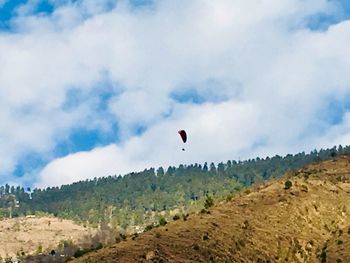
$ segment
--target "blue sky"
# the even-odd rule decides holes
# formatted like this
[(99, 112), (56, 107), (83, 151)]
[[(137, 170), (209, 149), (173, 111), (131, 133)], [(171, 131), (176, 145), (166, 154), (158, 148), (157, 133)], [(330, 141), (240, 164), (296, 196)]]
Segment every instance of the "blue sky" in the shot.
[[(232, 159), (292, 153), (341, 144), (348, 144), (350, 120), (349, 109), (350, 79), (346, 76), (350, 66), (348, 58), (350, 2), (343, 0), (327, 0), (250, 1), (160, 1), (143, 0), (125, 1), (102, 0), (98, 2), (90, 0), (70, 1), (14, 1), (0, 0), (0, 60), (4, 65), (0, 71), (0, 113), (2, 150), (0, 150), (0, 182), (43, 187), (62, 184), (110, 174), (120, 174), (152, 167), (211, 161), (218, 162)], [(177, 135), (177, 129), (188, 129), (189, 139), (186, 153), (181, 151), (182, 145)]]

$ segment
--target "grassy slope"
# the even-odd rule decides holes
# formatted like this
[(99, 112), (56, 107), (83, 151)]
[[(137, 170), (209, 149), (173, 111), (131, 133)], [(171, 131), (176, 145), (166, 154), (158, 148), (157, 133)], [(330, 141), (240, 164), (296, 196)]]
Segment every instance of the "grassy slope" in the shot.
[[(87, 255), (75, 261), (78, 262), (212, 262), (320, 262), (319, 255), (327, 240), (329, 244), (326, 250), (327, 262), (336, 262), (340, 254), (339, 250), (343, 251), (342, 262), (350, 262), (350, 240), (350, 234), (346, 231), (350, 225), (350, 157), (341, 157), (337, 159), (309, 166), (289, 176), (294, 186), (287, 190), (283, 189), (286, 177), (266, 183), (248, 194), (242, 194), (227, 202), (223, 202), (210, 209), (210, 213), (191, 215), (186, 222), (181, 220), (172, 222), (165, 226), (154, 229), (141, 235), (133, 240), (131, 239)], [(342, 233), (343, 244), (337, 245), (335, 240), (338, 239), (339, 233)]]
[(64, 220), (52, 217), (37, 217), (35, 218), (17, 218), (0, 221), (0, 255), (3, 259), (7, 256), (14, 257), (18, 251), (22, 251), (28, 254), (35, 253), (40, 245), (42, 247), (43, 251), (53, 249), (63, 240), (71, 240), (75, 243), (84, 243), (86, 236), (90, 236), (97, 231), (88, 229), (76, 224), (70, 220)]

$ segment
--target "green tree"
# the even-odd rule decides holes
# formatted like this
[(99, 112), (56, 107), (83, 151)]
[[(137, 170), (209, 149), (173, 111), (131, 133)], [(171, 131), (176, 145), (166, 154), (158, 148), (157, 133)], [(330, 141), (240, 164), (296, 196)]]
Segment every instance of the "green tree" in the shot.
[(292, 182), (289, 180), (288, 179), (285, 183), (285, 187), (284, 187), (286, 190), (291, 188), (292, 186)]

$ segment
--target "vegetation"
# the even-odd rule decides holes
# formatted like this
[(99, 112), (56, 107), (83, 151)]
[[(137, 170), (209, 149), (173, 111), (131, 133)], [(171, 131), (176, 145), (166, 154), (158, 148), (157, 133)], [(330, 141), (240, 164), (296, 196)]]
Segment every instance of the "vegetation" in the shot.
[[(190, 215), (190, 220), (170, 222), (164, 227), (160, 227), (141, 234), (136, 240), (128, 239), (121, 244), (116, 244), (111, 248), (105, 248), (76, 260), (76, 263), (88, 262), (93, 263), (101, 262), (102, 257), (105, 261), (122, 262), (164, 262), (168, 261), (179, 262), (189, 261), (194, 262), (350, 262), (350, 236), (347, 232), (350, 225), (349, 209), (350, 187), (350, 156), (340, 156), (333, 160), (309, 165), (295, 172), (291, 177), (289, 172), (283, 178), (267, 182), (256, 187), (251, 187), (251, 194), (238, 193), (229, 201), (221, 200), (208, 209), (203, 208), (203, 213), (195, 213)], [(283, 186), (288, 178), (293, 184), (292, 191), (286, 191)], [(308, 191), (303, 191), (303, 185), (307, 187)], [(304, 174), (308, 174), (308, 180), (305, 179)]]
[(205, 201), (204, 206), (206, 209), (207, 209), (212, 206), (214, 205), (214, 198), (213, 200), (212, 196), (208, 195)]
[(327, 242), (323, 247), (319, 256), (320, 262), (322, 263), (326, 262), (327, 256)]
[(286, 190), (291, 188), (292, 186), (292, 182), (289, 180), (288, 179), (285, 183), (285, 187), (284, 187)]
[(339, 239), (337, 241), (336, 239), (336, 244), (339, 245), (343, 244), (343, 241)]
[(233, 195), (244, 187), (248, 187), (254, 184), (258, 185), (263, 181), (281, 176), (288, 170), (298, 169), (307, 164), (317, 161), (325, 160), (341, 154), (350, 154), (350, 147), (339, 146), (331, 149), (316, 151), (306, 154), (304, 152), (293, 155), (289, 154), (284, 157), (278, 156), (252, 159), (237, 162), (230, 160), (225, 163), (219, 163), (185, 165), (174, 167), (170, 166), (166, 170), (161, 167), (157, 169), (151, 168), (138, 173), (131, 173), (124, 176), (114, 175), (77, 182), (70, 185), (63, 185), (59, 187), (49, 187), (45, 189), (25, 189), (19, 186), (15, 187), (7, 184), (0, 187), (0, 217), (15, 217), (40, 213), (45, 214), (52, 214), (56, 216), (96, 226), (102, 223), (108, 223), (125, 228), (131, 225), (146, 225), (159, 218), (160, 211), (168, 211), (178, 208), (185, 210), (191, 207), (196, 207), (200, 210), (204, 204), (209, 205), (207, 195), (219, 200)]
[(179, 214), (175, 214), (173, 217), (174, 222), (175, 221), (180, 219), (180, 215)]
[(159, 220), (159, 225), (163, 226), (167, 224), (167, 222), (165, 218), (163, 217), (162, 216)]

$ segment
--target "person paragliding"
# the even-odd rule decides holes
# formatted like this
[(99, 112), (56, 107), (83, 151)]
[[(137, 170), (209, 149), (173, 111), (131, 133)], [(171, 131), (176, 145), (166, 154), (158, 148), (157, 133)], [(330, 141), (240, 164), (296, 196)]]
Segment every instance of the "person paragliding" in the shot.
[[(181, 137), (181, 138), (184, 144), (185, 142), (186, 144), (187, 139), (187, 135), (185, 130), (179, 130), (178, 132)], [(182, 147), (182, 151), (185, 151), (184, 147), (183, 149)]]

